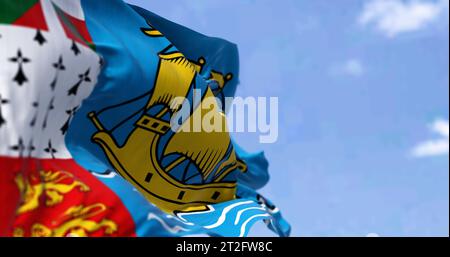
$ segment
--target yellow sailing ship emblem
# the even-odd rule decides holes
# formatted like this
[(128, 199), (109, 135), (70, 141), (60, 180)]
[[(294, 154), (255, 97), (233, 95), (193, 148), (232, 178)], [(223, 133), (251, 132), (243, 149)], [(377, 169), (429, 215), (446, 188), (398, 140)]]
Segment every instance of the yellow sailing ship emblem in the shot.
[[(192, 92), (196, 87), (197, 74), (205, 63), (204, 59), (200, 58), (197, 63), (193, 63), (188, 60), (171, 45), (159, 53), (159, 62), (155, 82), (148, 100), (143, 106), (124, 142), (120, 143), (101, 121), (100, 112), (90, 112), (88, 116), (97, 129), (91, 139), (102, 148), (107, 158), (118, 173), (129, 181), (144, 194), (146, 198), (166, 212), (176, 212), (192, 210), (208, 204), (235, 199), (236, 183), (230, 174), (237, 169), (244, 171), (246, 166), (237, 158), (226, 127), (226, 118), (220, 107), (214, 106), (209, 110), (202, 109), (200, 104), (193, 107), (190, 113), (190, 117), (184, 120), (178, 128), (172, 128), (170, 121), (175, 112), (183, 106), (183, 99), (191, 99)], [(193, 124), (193, 117), (197, 115), (202, 116), (211, 111), (218, 113), (224, 129), (219, 132), (207, 132), (202, 130), (198, 132), (186, 132), (186, 127)], [(211, 72), (210, 78), (216, 80), (221, 90), (232, 77), (232, 74), (223, 75), (217, 72)], [(201, 100), (214, 97), (213, 91), (207, 86)], [(147, 36), (156, 37), (161, 34), (153, 29), (143, 30)]]

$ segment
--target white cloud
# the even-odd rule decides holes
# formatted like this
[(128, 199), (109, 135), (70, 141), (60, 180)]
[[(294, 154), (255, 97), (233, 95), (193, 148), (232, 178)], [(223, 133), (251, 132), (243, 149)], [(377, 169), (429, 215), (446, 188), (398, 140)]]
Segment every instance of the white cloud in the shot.
[(442, 14), (447, 13), (448, 15), (449, 5), (448, 0), (376, 0), (370, 0), (364, 7), (362, 14), (359, 16), (358, 21), (362, 26), (373, 24), (377, 29), (388, 37), (394, 37), (401, 33), (416, 31), (424, 28), (437, 20)]
[(412, 151), (412, 155), (415, 157), (424, 157), (444, 155), (449, 155), (449, 121), (447, 120), (437, 119), (434, 123), (430, 125), (430, 130), (435, 133), (440, 135), (441, 138), (429, 140), (421, 143), (416, 146)]
[(364, 71), (364, 67), (362, 63), (359, 59), (353, 58), (349, 59), (341, 64), (335, 65), (331, 68), (331, 74), (334, 75), (346, 75), (355, 77), (359, 77), (363, 75), (365, 70)]
[(354, 76), (360, 76), (364, 73), (364, 69), (362, 64), (360, 60), (356, 59), (349, 59), (344, 65), (343, 70), (346, 74)]
[(379, 234), (375, 233), (369, 233), (365, 236), (368, 237), (380, 237)]

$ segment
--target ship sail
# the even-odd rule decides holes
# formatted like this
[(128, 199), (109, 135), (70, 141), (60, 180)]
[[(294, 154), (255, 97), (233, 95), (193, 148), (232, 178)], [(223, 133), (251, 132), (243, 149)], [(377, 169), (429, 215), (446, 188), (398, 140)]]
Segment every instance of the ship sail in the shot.
[[(205, 179), (212, 173), (217, 166), (226, 156), (231, 143), (227, 129), (225, 116), (218, 107), (218, 105), (213, 105), (213, 108), (209, 109), (202, 108), (202, 105), (198, 105), (190, 117), (185, 120), (178, 130), (169, 141), (164, 153), (164, 154), (179, 153), (191, 159), (197, 166)], [(200, 132), (191, 132), (195, 122), (200, 122), (194, 118), (197, 117), (204, 117), (207, 112), (215, 112), (220, 119), (215, 121), (221, 123), (220, 131), (205, 132), (203, 126)], [(215, 97), (209, 89), (206, 94), (205, 98)], [(233, 152), (230, 156), (231, 161), (234, 163), (236, 158)], [(189, 148), (185, 146), (189, 144)]]
[(195, 67), (179, 52), (168, 53), (164, 53), (159, 54), (160, 60), (160, 67), (157, 80), (155, 84), (154, 91), (146, 107), (147, 109), (158, 104), (163, 104), (176, 110), (182, 104), (183, 100), (181, 97), (186, 97), (186, 96), (195, 77), (196, 73)]

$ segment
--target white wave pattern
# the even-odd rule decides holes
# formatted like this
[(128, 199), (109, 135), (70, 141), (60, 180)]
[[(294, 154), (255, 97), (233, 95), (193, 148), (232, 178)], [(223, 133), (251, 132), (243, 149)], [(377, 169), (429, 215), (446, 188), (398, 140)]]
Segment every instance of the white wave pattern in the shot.
[(165, 230), (173, 234), (179, 233), (181, 231), (189, 231), (189, 230), (184, 228), (177, 225), (173, 227), (172, 227), (165, 222), (165, 221), (155, 214), (151, 212), (151, 213), (148, 214), (147, 219), (148, 220), (154, 220), (158, 221)]
[(116, 173), (114, 172), (112, 172), (105, 174), (93, 172), (91, 174), (97, 177), (102, 178), (112, 178), (116, 177)]
[[(258, 203), (252, 200), (246, 200), (242, 199), (242, 200), (229, 205), (224, 208), (223, 209), (220, 215), (215, 222), (209, 225), (201, 225), (206, 229), (214, 231), (216, 229), (222, 230), (226, 228), (219, 228), (224, 224), (227, 219), (227, 216), (231, 216), (230, 219), (234, 219), (234, 224), (237, 228), (231, 230), (235, 232), (235, 237), (239, 232), (239, 237), (242, 237), (246, 235), (249, 228), (247, 227), (249, 223), (253, 220), (258, 218), (265, 217), (271, 218), (272, 216), (264, 205), (260, 205), (254, 206)], [(185, 213), (179, 213), (175, 216), (185, 224), (193, 225), (193, 223), (189, 222), (189, 216), (204, 215), (208, 213), (212, 213), (217, 212), (212, 205), (208, 205), (209, 209), (208, 211), (204, 211)], [(251, 212), (251, 216), (244, 220), (242, 218), (249, 211)], [(228, 227), (227, 230), (232, 228)], [(251, 206), (244, 206), (249, 205)], [(233, 232), (230, 233), (234, 234)]]
[(212, 229), (218, 227), (223, 224), (226, 219), (226, 217), (227, 213), (231, 211), (234, 208), (241, 205), (250, 204), (255, 202), (252, 201), (246, 201), (242, 202), (238, 202), (230, 205), (224, 208), (218, 220), (213, 224), (206, 226), (203, 227), (207, 229)]
[(263, 207), (249, 207), (244, 209), (243, 209), (239, 211), (238, 211), (234, 224), (236, 225), (238, 224), (243, 213), (249, 210), (260, 210), (265, 211), (267, 210)]
[(240, 230), (240, 234), (239, 237), (243, 237), (246, 233), (247, 229), (246, 228), (247, 224), (252, 220), (259, 217), (269, 217), (272, 215), (266, 214), (258, 214), (253, 216), (252, 216), (245, 221), (242, 225)]

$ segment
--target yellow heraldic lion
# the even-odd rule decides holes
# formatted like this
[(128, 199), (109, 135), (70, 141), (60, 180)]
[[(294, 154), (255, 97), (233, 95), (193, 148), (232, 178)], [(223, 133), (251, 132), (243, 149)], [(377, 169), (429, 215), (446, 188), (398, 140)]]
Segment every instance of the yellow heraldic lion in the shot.
[(42, 195), (45, 195), (45, 202), (46, 206), (53, 206), (63, 201), (64, 195), (77, 188), (82, 192), (86, 192), (90, 190), (88, 186), (79, 180), (75, 179), (73, 174), (63, 171), (39, 171), (39, 179), (31, 175), (31, 181), (34, 181), (38, 183), (30, 183), (30, 180), (24, 178), (22, 174), (18, 174), (15, 179), (15, 181), (22, 195), (22, 202), (17, 210), (17, 214), (20, 214), (34, 210), (39, 207), (39, 200)]
[[(89, 219), (104, 212), (107, 208), (104, 204), (99, 203), (87, 206), (81, 205), (71, 207), (59, 218), (66, 221), (61, 224), (57, 224), (54, 228), (50, 228), (40, 223), (33, 224), (31, 228), (31, 237), (86, 237), (91, 233), (104, 229), (104, 233), (108, 235), (112, 234), (118, 230), (117, 224), (111, 220), (107, 219), (103, 219), (98, 222)], [(16, 228), (14, 231), (14, 237), (20, 237), (24, 235), (24, 231), (20, 228)]]

